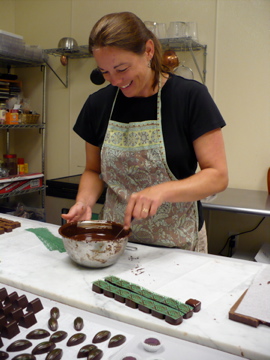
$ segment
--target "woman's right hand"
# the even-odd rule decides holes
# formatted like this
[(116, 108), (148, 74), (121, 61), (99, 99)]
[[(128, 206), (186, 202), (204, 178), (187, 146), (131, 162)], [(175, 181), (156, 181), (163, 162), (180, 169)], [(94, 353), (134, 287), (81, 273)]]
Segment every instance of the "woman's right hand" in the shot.
[(82, 202), (78, 201), (71, 207), (68, 213), (69, 214), (61, 214), (62, 218), (68, 222), (80, 221), (91, 220), (92, 214), (92, 210), (89, 205), (86, 205)]

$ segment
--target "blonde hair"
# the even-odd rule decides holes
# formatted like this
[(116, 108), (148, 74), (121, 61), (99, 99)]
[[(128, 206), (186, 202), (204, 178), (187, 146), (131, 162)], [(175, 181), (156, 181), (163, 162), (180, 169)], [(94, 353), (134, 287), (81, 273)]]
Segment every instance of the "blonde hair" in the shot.
[(158, 85), (159, 77), (162, 72), (166, 72), (166, 70), (162, 64), (162, 50), (160, 42), (156, 37), (145, 25), (141, 19), (131, 12), (120, 12), (118, 13), (112, 13), (104, 16), (96, 23), (91, 31), (89, 38), (89, 50), (92, 54), (94, 48), (106, 47), (108, 46), (120, 48), (120, 49), (132, 52), (138, 55), (142, 55), (145, 51), (146, 47), (146, 42), (150, 39), (154, 42), (154, 54), (151, 63), (151, 68), (154, 72), (153, 89)]

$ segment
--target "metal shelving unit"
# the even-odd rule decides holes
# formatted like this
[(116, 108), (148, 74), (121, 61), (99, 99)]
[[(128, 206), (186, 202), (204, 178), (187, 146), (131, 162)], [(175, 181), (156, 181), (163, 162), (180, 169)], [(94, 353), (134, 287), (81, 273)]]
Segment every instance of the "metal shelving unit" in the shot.
[[(194, 63), (196, 67), (202, 82), (205, 84), (206, 78), (206, 65), (207, 45), (203, 45), (195, 41), (188, 37), (183, 38), (172, 38), (160, 39), (160, 42), (164, 51), (170, 49), (176, 51), (184, 52), (185, 51), (190, 52)], [(67, 51), (63, 48), (57, 48), (47, 49), (43, 51), (48, 55), (61, 56), (65, 56), (69, 59), (75, 59), (88, 58), (92, 57), (88, 50), (88, 45), (83, 45), (78, 47), (77, 51)], [(53, 72), (65, 87), (68, 87), (68, 61), (66, 67), (66, 78), (65, 82), (61, 79), (47, 61), (46, 63)], [(203, 51), (203, 60), (202, 71), (201, 69), (195, 55), (197, 51)]]
[[(0, 130), (6, 130), (6, 153), (9, 153), (10, 147), (10, 131), (16, 130), (20, 131), (30, 129), (38, 129), (41, 134), (42, 138), (42, 154), (41, 165), (43, 175), (45, 170), (45, 142), (46, 120), (46, 65), (44, 62), (34, 61), (30, 59), (26, 59), (17, 57), (7, 56), (0, 55), (0, 68), (6, 68), (9, 72), (11, 68), (37, 67), (40, 66), (43, 74), (42, 103), (42, 123), (38, 124), (20, 124), (12, 125), (0, 124)], [(0, 199), (34, 192), (38, 192), (42, 191), (42, 207), (45, 208), (45, 186), (34, 188), (33, 189), (16, 191), (16, 190), (6, 194), (0, 194)]]

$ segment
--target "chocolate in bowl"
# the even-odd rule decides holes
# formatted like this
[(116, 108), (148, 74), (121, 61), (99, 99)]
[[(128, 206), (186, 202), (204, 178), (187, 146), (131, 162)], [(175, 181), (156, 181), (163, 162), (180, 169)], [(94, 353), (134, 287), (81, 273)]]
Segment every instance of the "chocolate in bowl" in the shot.
[(71, 259), (77, 263), (84, 266), (96, 268), (100, 268), (109, 266), (115, 263), (123, 253), (124, 251), (131, 231), (122, 230), (120, 237), (115, 238), (122, 228), (123, 226), (117, 223), (103, 220), (100, 221), (96, 220), (94, 221), (90, 221), (74, 222), (65, 224), (59, 228), (59, 233), (62, 237), (64, 246)]

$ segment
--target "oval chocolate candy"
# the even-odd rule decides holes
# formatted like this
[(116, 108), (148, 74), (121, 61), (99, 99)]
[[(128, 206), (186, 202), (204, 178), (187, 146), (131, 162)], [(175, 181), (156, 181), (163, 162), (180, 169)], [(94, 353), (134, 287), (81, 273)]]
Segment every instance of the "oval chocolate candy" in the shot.
[(12, 360), (36, 360), (36, 358), (33, 354), (23, 353), (24, 354), (19, 354), (12, 358)]
[(113, 336), (110, 340), (108, 346), (109, 348), (116, 347), (121, 345), (126, 341), (126, 337), (124, 335), (120, 334)]
[(60, 331), (57, 331), (51, 335), (50, 340), (51, 341), (55, 343), (60, 342), (66, 338), (68, 334), (66, 331), (58, 330)]
[(103, 351), (100, 349), (97, 348), (93, 350), (88, 354), (87, 360), (100, 360), (103, 356)]
[(45, 359), (46, 360), (60, 360), (62, 358), (63, 354), (63, 350), (59, 348), (55, 348), (57, 349), (54, 349), (48, 353)]
[(39, 344), (32, 350), (32, 354), (35, 355), (47, 353), (54, 349), (56, 347), (55, 343), (54, 343), (50, 341), (46, 341)]
[(103, 330), (99, 332), (93, 337), (92, 342), (95, 343), (99, 343), (105, 341), (110, 338), (111, 334), (110, 331), (106, 330)]
[(84, 326), (84, 322), (82, 318), (81, 317), (77, 317), (74, 321), (74, 329), (78, 331), (81, 331), (82, 330)]
[(48, 326), (51, 331), (56, 331), (58, 328), (58, 322), (56, 318), (51, 317), (48, 321)]
[(28, 340), (23, 339), (21, 340), (17, 340), (10, 344), (7, 348), (7, 352), (15, 352), (19, 351), (24, 350), (32, 346), (32, 343)]
[(50, 317), (53, 318), (58, 319), (60, 316), (60, 311), (58, 307), (53, 307), (50, 311)]
[(7, 352), (1, 351), (0, 352), (0, 360), (4, 360), (8, 359), (9, 355)]
[(86, 339), (86, 335), (82, 333), (77, 333), (73, 335), (72, 335), (67, 342), (66, 346), (73, 346), (77, 345), (81, 343)]
[(97, 346), (93, 344), (89, 344), (84, 346), (79, 350), (79, 351), (77, 355), (77, 358), (82, 358), (86, 357), (87, 358), (90, 352), (95, 349), (97, 348)]
[(34, 329), (36, 330), (33, 330), (29, 333), (26, 335), (27, 340), (28, 339), (42, 339), (48, 337), (50, 334), (47, 330), (43, 329)]

